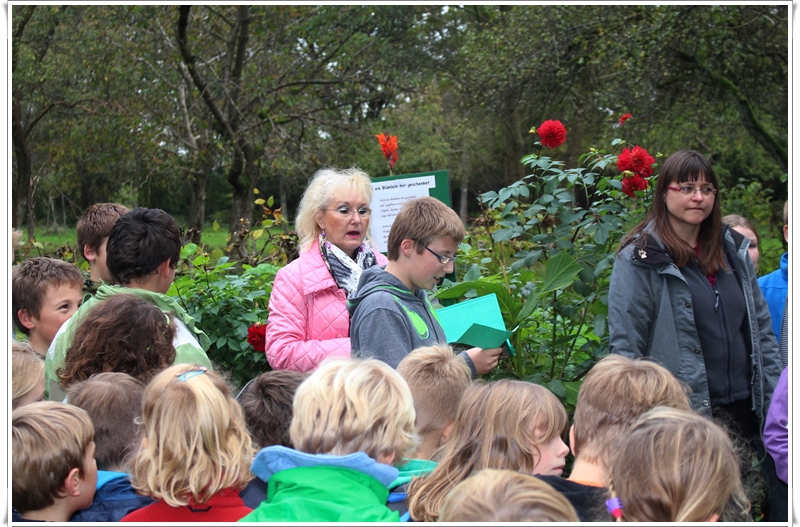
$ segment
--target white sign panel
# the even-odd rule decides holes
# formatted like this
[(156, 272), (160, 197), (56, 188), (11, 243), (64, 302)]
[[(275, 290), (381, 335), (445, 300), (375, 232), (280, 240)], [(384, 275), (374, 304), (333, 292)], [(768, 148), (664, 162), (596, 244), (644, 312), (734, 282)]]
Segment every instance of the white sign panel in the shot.
[(380, 252), (386, 253), (388, 249), (387, 245), (390, 228), (403, 203), (409, 200), (429, 195), (429, 189), (437, 187), (434, 175), (383, 182), (373, 182), (373, 195), (370, 207), (372, 211), (370, 226), (372, 236)]

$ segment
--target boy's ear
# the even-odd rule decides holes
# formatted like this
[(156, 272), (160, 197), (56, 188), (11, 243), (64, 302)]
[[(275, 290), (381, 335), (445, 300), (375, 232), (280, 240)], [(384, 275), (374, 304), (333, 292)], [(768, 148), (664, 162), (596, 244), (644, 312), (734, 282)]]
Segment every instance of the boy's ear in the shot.
[(570, 427), (569, 436), (569, 447), (574, 457), (575, 456), (577, 455), (575, 451), (574, 444), (575, 446), (575, 438), (574, 425), (573, 423)]
[(451, 420), (445, 426), (442, 431), (442, 434), (440, 438), (439, 445), (440, 446), (446, 443), (451, 437), (454, 427), (455, 421)]
[(80, 490), (82, 479), (80, 469), (76, 467), (70, 471), (64, 483), (63, 490), (67, 498), (68, 497), (77, 497), (81, 495), (81, 488)]
[(158, 274), (162, 279), (167, 280), (169, 279), (170, 267), (171, 260), (168, 258), (157, 267)]
[(383, 464), (392, 466), (396, 458), (396, 453), (392, 452), (391, 454), (386, 453), (382, 453), (378, 455), (376, 461)]
[(405, 257), (410, 257), (415, 248), (415, 244), (414, 240), (410, 239), (403, 239), (400, 245), (400, 251)]
[(84, 256), (85, 254), (85, 259), (90, 262), (94, 262), (97, 258), (97, 255), (95, 251), (87, 244), (85, 244), (83, 248)]
[(30, 330), (34, 328), (35, 324), (33, 318), (27, 310), (23, 308), (18, 310), (18, 317), (21, 324), (26, 328)]

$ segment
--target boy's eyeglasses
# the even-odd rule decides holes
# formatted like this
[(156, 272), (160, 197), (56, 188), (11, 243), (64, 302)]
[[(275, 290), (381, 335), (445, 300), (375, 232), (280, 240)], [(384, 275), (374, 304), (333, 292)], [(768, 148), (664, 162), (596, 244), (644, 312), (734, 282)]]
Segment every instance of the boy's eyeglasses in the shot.
[(705, 187), (697, 188), (690, 186), (683, 186), (679, 187), (667, 186), (666, 189), (678, 192), (682, 195), (687, 197), (692, 196), (697, 192), (700, 192), (703, 197), (710, 197), (716, 194), (717, 190), (712, 187)]
[(177, 379), (182, 382), (185, 382), (192, 378), (204, 374), (209, 370), (204, 366), (200, 366), (196, 369), (190, 370), (180, 374), (176, 374)]
[[(440, 255), (432, 250), (426, 246), (422, 246), (427, 250), (439, 259), (440, 262), (443, 266), (451, 262), (455, 262), (459, 256), (444, 256)], [(417, 240), (413, 240), (417, 243)]]
[(342, 206), (337, 208), (331, 209), (323, 209), (326, 211), (334, 211), (340, 214), (341, 216), (349, 218), (356, 214), (360, 217), (365, 219), (369, 217), (372, 211), (370, 208), (364, 206), (357, 209), (352, 209), (346, 206)]

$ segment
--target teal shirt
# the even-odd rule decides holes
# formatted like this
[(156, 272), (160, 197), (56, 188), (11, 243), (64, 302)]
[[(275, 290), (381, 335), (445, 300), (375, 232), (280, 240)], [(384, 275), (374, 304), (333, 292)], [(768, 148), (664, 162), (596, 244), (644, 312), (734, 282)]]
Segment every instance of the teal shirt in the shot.
[(426, 476), (438, 466), (438, 463), (428, 460), (409, 459), (411, 460), (404, 460), (408, 462), (402, 466), (398, 466), (399, 475), (389, 486), (390, 489), (409, 483), (415, 476)]

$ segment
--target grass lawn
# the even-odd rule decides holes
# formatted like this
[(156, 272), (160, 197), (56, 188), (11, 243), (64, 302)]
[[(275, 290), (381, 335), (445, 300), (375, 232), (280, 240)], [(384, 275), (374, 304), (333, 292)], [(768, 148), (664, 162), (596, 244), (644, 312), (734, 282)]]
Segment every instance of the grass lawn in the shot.
[[(20, 246), (17, 250), (17, 257), (23, 259), (36, 256), (54, 256), (62, 258), (62, 253), (76, 251), (77, 241), (75, 227), (65, 228), (53, 228), (37, 227), (36, 242), (40, 247), (29, 244), (24, 235)], [(201, 243), (207, 253), (217, 249), (224, 250), (228, 243), (228, 234), (227, 229), (220, 226), (216, 232), (211, 224), (206, 224), (201, 237)], [(268, 238), (265, 236), (256, 241), (260, 250)], [(76, 253), (75, 258), (69, 257), (63, 259), (82, 261), (80, 253)], [(282, 226), (274, 229), (282, 231)]]

